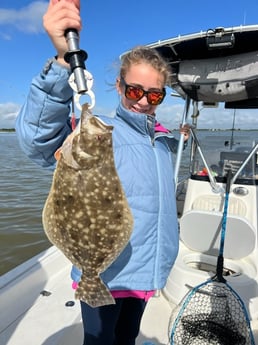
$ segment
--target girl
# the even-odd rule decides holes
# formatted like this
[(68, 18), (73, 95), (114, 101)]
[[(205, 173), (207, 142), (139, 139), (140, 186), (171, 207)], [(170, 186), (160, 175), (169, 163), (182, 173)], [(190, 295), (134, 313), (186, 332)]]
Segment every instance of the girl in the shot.
[[(134, 218), (134, 229), (129, 243), (119, 256), (101, 276), (115, 298), (116, 304), (93, 308), (81, 301), (81, 306), (84, 331), (84, 345), (133, 345), (138, 334), (142, 315), (147, 302), (157, 289), (163, 288), (177, 255), (178, 249), (178, 228), (173, 170), (172, 153), (177, 147), (177, 140), (157, 122), (155, 116), (158, 105), (161, 104), (166, 94), (165, 87), (169, 79), (169, 69), (166, 63), (153, 48), (137, 47), (122, 58), (120, 71), (117, 77), (116, 86), (120, 99), (114, 118), (99, 116), (103, 121), (114, 126), (113, 141), (115, 164)], [(67, 45), (64, 35), (65, 30), (71, 27), (81, 31), (81, 21), (79, 8), (80, 0), (51, 0), (44, 18), (44, 26), (57, 52), (57, 56), (49, 61), (41, 73), (33, 79), (28, 97), (17, 119), (16, 129), (20, 144), (26, 154), (39, 165), (55, 167), (54, 153), (71, 131), (69, 118), (72, 90), (67, 82), (71, 71), (64, 60), (64, 55), (67, 50)], [(80, 272), (74, 267), (71, 275), (77, 282), (80, 278)], [(181, 129), (187, 140), (189, 128), (187, 126)]]

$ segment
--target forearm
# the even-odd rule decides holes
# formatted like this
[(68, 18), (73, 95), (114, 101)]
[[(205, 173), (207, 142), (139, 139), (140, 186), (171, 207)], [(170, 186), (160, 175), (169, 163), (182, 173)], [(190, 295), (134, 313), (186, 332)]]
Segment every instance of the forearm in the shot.
[(70, 73), (69, 69), (65, 68), (55, 62), (47, 67), (37, 76), (33, 79), (27, 99), (17, 118), (16, 125), (16, 132), (21, 147), (25, 154), (37, 163), (43, 166), (49, 166), (55, 164), (54, 151), (61, 146), (65, 138), (71, 131), (69, 120), (70, 109), (70, 105), (72, 97), (72, 90), (68, 83), (68, 78)]

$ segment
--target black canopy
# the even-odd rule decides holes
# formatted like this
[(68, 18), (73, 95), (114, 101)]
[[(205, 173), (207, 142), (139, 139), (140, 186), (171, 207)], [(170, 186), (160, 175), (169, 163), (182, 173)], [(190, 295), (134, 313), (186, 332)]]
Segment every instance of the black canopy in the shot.
[(153, 43), (147, 45), (158, 50), (159, 52), (170, 64), (172, 77), (170, 87), (174, 88), (184, 99), (187, 95), (192, 99), (199, 101), (224, 102), (226, 107), (231, 108), (258, 108), (258, 25), (208, 29), (201, 32), (177, 37)]

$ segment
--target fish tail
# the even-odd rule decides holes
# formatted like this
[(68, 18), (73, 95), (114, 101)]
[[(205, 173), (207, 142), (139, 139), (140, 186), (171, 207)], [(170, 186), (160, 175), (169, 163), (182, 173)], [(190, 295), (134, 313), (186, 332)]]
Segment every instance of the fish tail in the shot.
[(75, 298), (76, 298), (86, 303), (92, 307), (97, 307), (106, 305), (115, 304), (115, 301), (106, 285), (104, 284), (99, 276), (95, 277), (92, 279), (86, 278), (82, 276), (82, 278), (75, 293)]

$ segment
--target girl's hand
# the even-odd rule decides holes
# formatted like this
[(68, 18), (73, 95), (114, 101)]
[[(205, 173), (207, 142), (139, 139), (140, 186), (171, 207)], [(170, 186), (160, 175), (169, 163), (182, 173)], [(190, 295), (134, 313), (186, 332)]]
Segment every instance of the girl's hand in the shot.
[(180, 125), (180, 134), (184, 134), (184, 141), (187, 141), (189, 139), (190, 133), (190, 125), (188, 124), (183, 125), (185, 126)]
[(57, 52), (57, 61), (64, 65), (69, 65), (64, 61), (64, 56), (68, 49), (66, 40), (64, 34), (67, 29), (72, 28), (77, 30), (78, 32), (81, 31), (82, 26), (80, 14), (80, 0), (50, 0), (50, 2), (47, 11), (43, 17), (43, 23), (44, 27), (50, 38)]

